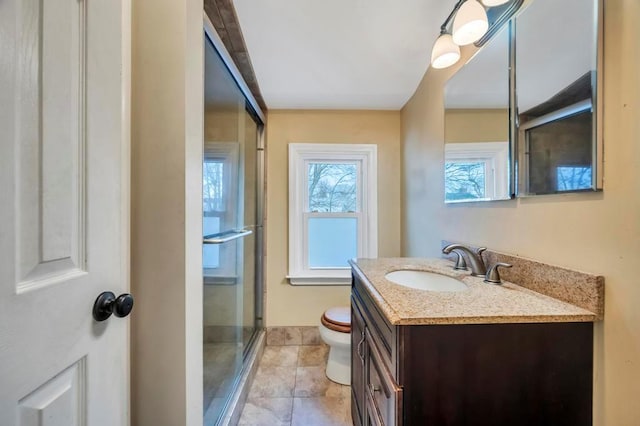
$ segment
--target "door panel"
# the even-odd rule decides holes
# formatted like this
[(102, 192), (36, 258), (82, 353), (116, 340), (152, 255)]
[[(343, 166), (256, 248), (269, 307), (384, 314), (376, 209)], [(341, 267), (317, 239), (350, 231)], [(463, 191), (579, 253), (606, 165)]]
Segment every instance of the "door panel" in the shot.
[(84, 424), (86, 413), (86, 405), (83, 390), (86, 385), (85, 357), (78, 362), (34, 391), (26, 397), (19, 401), (19, 426), (78, 426)]
[(128, 3), (123, 0), (96, 2), (84, 0), (11, 0), (0, 2), (0, 44), (3, 57), (0, 66), (0, 126), (3, 140), (0, 144), (0, 319), (0, 425), (128, 425), (128, 319), (113, 318), (98, 324), (91, 317), (93, 302), (101, 291), (110, 290), (118, 294), (128, 291), (128, 201), (128, 120), (126, 116), (129, 42)]
[(16, 130), (13, 140), (16, 151), (16, 182), (15, 203), (19, 213), (16, 217), (17, 246), (16, 283), (18, 292), (34, 287), (53, 284), (66, 279), (68, 275), (81, 273), (84, 268), (84, 228), (82, 224), (84, 213), (82, 186), (84, 163), (82, 155), (86, 139), (83, 130), (84, 101), (82, 97), (86, 66), (81, 48), (86, 42), (85, 6), (84, 2), (60, 0), (46, 1), (28, 0), (18, 5), (17, 27), (16, 88), (14, 95), (16, 119)]

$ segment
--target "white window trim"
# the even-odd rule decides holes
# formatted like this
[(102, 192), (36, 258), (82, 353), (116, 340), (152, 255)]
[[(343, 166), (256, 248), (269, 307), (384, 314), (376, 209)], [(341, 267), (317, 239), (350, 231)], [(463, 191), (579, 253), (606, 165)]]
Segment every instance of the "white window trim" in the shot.
[(362, 182), (358, 189), (363, 191), (357, 213), (345, 213), (345, 215), (356, 216), (360, 219), (358, 225), (358, 258), (376, 258), (378, 249), (377, 233), (377, 146), (373, 144), (327, 144), (289, 143), (289, 272), (287, 277), (291, 285), (351, 285), (351, 271), (349, 267), (338, 269), (310, 269), (305, 266), (308, 258), (306, 239), (306, 228), (308, 213), (305, 206), (309, 206), (306, 197), (306, 164), (310, 161), (334, 161), (338, 162), (355, 161), (360, 164), (360, 175)]
[[(204, 158), (204, 162), (214, 160), (218, 160), (223, 163), (224, 171), (224, 187), (229, 192), (226, 209), (223, 213), (219, 215), (222, 223), (233, 223), (236, 219), (238, 215), (238, 197), (237, 190), (239, 183), (239, 143), (235, 142), (228, 142), (206, 141), (203, 152)], [(203, 267), (203, 276), (204, 284), (235, 283), (237, 281), (238, 269), (237, 261), (238, 251), (237, 245), (233, 251), (229, 245), (219, 245), (219, 268), (209, 268)]]
[(509, 198), (508, 189), (508, 179), (507, 175), (508, 165), (509, 143), (505, 141), (501, 142), (456, 143), (449, 143), (445, 144), (445, 162), (460, 161), (475, 161), (488, 163), (491, 168), (490, 172), (485, 179), (487, 187), (486, 192), (487, 197), (475, 200), (463, 200), (457, 201), (445, 200), (446, 203), (450, 203), (504, 199)]

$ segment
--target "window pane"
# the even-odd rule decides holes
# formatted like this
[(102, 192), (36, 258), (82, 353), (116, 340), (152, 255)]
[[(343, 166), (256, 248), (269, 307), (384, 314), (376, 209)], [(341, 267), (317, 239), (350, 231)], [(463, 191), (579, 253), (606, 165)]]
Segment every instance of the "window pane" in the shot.
[(469, 200), (486, 198), (486, 168), (484, 162), (473, 162), (466, 161), (462, 162), (445, 162), (445, 200), (450, 201)]
[(357, 207), (357, 168), (356, 164), (328, 163), (308, 163), (308, 179), (309, 211), (314, 212), (355, 212)]
[(591, 167), (575, 166), (562, 166), (557, 168), (557, 191), (567, 191), (585, 189), (590, 189), (592, 186), (592, 171)]
[[(208, 235), (217, 233), (221, 231), (221, 218), (216, 215), (224, 210), (225, 201), (224, 196), (224, 163), (221, 161), (205, 161), (203, 165), (203, 235)], [(219, 245), (203, 245), (203, 268), (212, 269), (219, 268), (220, 250)]]
[(572, 116), (563, 117), (551, 122), (526, 130), (526, 140), (528, 144), (528, 176), (526, 176), (529, 192), (535, 194), (545, 194), (563, 191), (586, 189), (591, 188), (591, 178), (588, 178), (588, 184), (581, 183), (580, 176), (586, 179), (587, 174), (591, 173), (590, 167), (593, 161), (592, 143), (593, 121), (591, 110), (586, 111)]
[[(213, 244), (203, 244), (203, 268), (219, 268), (219, 254), (220, 246)], [(205, 216), (203, 219), (203, 235), (208, 235), (215, 234), (220, 232), (220, 217), (209, 217)]]
[[(205, 161), (203, 165), (203, 212), (224, 211), (224, 184), (223, 175), (224, 163), (220, 161)], [(206, 231), (204, 235), (207, 235)]]
[(348, 260), (357, 256), (357, 218), (310, 218), (308, 223), (309, 265), (312, 268), (339, 267), (348, 267)]

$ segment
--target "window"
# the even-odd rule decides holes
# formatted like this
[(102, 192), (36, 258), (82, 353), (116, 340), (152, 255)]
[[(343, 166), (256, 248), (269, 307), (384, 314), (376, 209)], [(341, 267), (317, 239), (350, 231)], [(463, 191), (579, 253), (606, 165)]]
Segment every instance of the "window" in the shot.
[[(236, 213), (238, 178), (238, 143), (205, 143), (203, 170), (203, 236), (214, 234), (236, 228)], [(215, 245), (203, 245), (203, 266), (205, 281), (213, 277), (232, 277), (236, 275), (235, 266), (235, 245)]]
[(348, 260), (357, 257), (377, 257), (377, 151), (375, 145), (365, 144), (352, 145), (338, 144), (296, 144), (289, 144), (289, 282), (294, 285), (312, 285), (351, 284), (351, 275)]
[(486, 179), (491, 170), (488, 160), (474, 161), (464, 160), (454, 160), (445, 162), (445, 200), (450, 202), (457, 201), (483, 200), (488, 198), (487, 194)]
[(477, 143), (449, 143), (445, 145), (445, 202), (450, 203), (502, 199), (509, 198), (508, 189), (508, 177), (506, 173), (508, 162), (508, 142), (481, 142)]
[(589, 166), (559, 166), (556, 168), (557, 174), (556, 178), (557, 182), (557, 191), (564, 191), (587, 190), (592, 188), (592, 168)]

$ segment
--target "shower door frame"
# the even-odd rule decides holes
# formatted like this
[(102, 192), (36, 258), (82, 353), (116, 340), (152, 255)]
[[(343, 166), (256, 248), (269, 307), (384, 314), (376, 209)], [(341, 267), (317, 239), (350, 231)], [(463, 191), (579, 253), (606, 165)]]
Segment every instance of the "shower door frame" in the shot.
[(245, 99), (245, 110), (254, 120), (257, 126), (256, 157), (256, 220), (254, 232), (255, 236), (255, 277), (254, 330), (243, 351), (243, 365), (238, 375), (234, 379), (234, 389), (225, 404), (222, 417), (220, 417), (219, 422), (229, 415), (229, 410), (233, 409), (234, 394), (237, 393), (240, 380), (247, 366), (247, 362), (251, 355), (256, 349), (257, 338), (264, 327), (264, 242), (265, 184), (265, 133), (266, 117), (260, 107), (230, 55), (205, 12), (203, 10), (203, 24), (205, 40), (203, 48), (206, 48), (206, 39), (208, 39), (230, 73)]
[(222, 60), (246, 99), (248, 112), (253, 116), (257, 123), (257, 174), (256, 227), (255, 231), (256, 237), (256, 283), (255, 304), (256, 330), (263, 329), (264, 295), (264, 224), (265, 174), (264, 164), (265, 146), (265, 133), (266, 117), (263, 112), (219, 36), (212, 23), (203, 10), (204, 33)]

